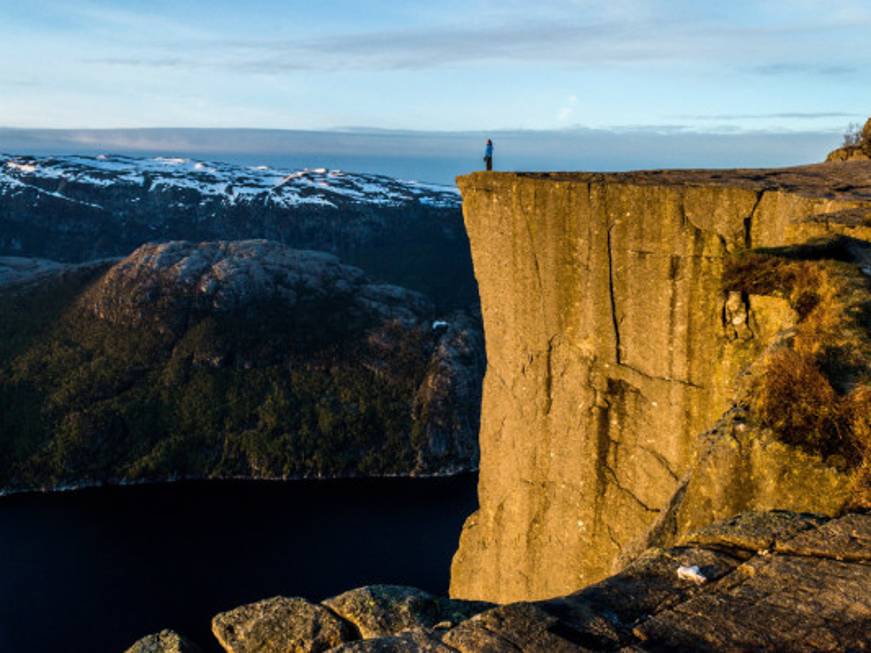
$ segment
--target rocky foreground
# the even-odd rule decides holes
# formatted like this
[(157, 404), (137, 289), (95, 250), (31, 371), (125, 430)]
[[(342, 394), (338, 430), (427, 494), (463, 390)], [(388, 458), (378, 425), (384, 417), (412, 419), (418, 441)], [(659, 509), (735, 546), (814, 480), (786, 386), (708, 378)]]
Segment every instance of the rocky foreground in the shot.
[[(276, 597), (217, 615), (212, 621), (213, 634), (227, 653), (323, 652), (342, 653), (446, 653), (515, 652), (546, 653), (594, 651), (865, 651), (871, 648), (871, 514), (849, 514), (835, 519), (777, 511), (764, 513), (746, 513), (684, 537), (676, 547), (649, 549), (616, 576), (561, 598), (499, 606), (438, 598), (411, 588), (384, 586), (363, 587), (316, 604), (297, 598)], [(162, 653), (199, 650), (177, 634), (166, 631), (139, 641), (126, 653)]]

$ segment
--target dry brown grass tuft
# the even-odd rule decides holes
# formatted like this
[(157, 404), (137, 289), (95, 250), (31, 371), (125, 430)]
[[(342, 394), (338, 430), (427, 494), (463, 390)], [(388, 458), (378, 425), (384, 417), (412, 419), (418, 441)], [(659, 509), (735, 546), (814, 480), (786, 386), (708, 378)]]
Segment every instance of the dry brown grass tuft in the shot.
[(845, 395), (838, 394), (811, 355), (786, 348), (782, 348), (770, 353), (754, 386), (755, 393), (751, 401), (751, 407), (761, 423), (775, 432), (780, 440), (786, 443), (823, 456), (839, 455), (852, 465), (859, 465), (865, 457), (871, 455), (871, 438), (868, 421), (871, 408), (871, 386), (862, 385)]
[(862, 459), (859, 469), (853, 493), (855, 506), (871, 509), (871, 384), (864, 384), (856, 387), (848, 396), (851, 432), (862, 455)]
[(871, 500), (871, 327), (868, 316), (871, 299), (868, 281), (854, 265), (820, 257), (818, 247), (804, 260), (794, 250), (784, 256), (768, 253), (752, 253), (740, 257), (727, 267), (724, 277), (724, 288), (749, 294), (775, 295), (787, 299), (800, 318), (793, 336), (786, 344), (769, 353), (753, 374), (751, 408), (761, 424), (770, 428), (781, 441), (823, 456), (837, 455), (859, 470), (856, 496)]

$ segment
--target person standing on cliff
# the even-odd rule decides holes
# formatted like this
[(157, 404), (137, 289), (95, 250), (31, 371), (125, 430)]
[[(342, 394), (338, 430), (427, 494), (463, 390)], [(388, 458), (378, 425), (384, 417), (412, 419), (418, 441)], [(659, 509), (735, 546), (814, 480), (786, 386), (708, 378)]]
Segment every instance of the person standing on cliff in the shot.
[(493, 167), (493, 143), (491, 139), (488, 139), (486, 143), (484, 157), (485, 166), (487, 171), (492, 171)]

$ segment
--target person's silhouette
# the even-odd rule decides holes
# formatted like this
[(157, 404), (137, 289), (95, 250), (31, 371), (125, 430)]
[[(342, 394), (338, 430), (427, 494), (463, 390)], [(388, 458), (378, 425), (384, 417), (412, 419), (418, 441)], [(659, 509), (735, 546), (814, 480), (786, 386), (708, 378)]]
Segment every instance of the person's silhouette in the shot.
[(484, 160), (487, 171), (492, 171), (493, 167), (493, 143), (491, 139), (488, 139), (486, 143), (485, 149)]

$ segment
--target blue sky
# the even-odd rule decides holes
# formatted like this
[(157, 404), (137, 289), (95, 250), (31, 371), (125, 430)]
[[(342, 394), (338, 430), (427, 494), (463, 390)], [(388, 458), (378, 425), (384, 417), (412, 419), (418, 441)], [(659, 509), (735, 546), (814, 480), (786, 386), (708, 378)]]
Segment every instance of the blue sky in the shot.
[(317, 130), (356, 126), (417, 130), (547, 130), (575, 128), (714, 131), (723, 134), (753, 131), (836, 132), (871, 113), (871, 0), (769, 0), (749, 1), (555, 0), (298, 1), (178, 0), (0, 0), (0, 126), (34, 128), (238, 127)]

